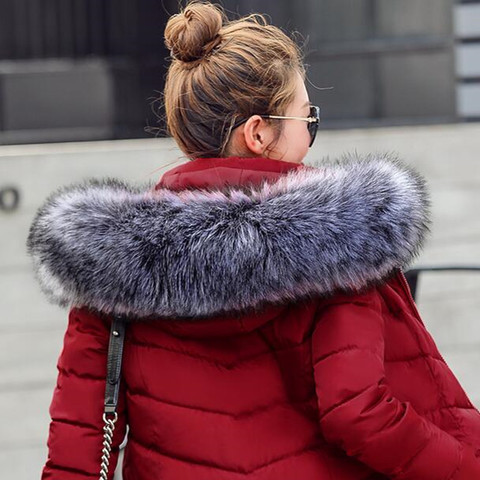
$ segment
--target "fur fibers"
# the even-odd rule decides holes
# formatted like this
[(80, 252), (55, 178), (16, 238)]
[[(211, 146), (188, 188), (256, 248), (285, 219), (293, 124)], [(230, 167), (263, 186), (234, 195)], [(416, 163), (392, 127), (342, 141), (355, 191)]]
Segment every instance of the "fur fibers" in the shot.
[(64, 187), (51, 194), (37, 212), (30, 228), (27, 245), (40, 286), (50, 301), (62, 306), (86, 306), (104, 313), (140, 317), (183, 317), (189, 319), (244, 311), (271, 303), (287, 302), (317, 295), (328, 296), (337, 291), (357, 291), (384, 280), (397, 269), (404, 269), (419, 253), (429, 228), (429, 201), (424, 179), (414, 170), (397, 159), (396, 155), (386, 153), (363, 156), (353, 153), (332, 161), (328, 159), (282, 174), (279, 178), (257, 185), (176, 191), (165, 188), (155, 191), (152, 185), (136, 187), (112, 178), (90, 179)]

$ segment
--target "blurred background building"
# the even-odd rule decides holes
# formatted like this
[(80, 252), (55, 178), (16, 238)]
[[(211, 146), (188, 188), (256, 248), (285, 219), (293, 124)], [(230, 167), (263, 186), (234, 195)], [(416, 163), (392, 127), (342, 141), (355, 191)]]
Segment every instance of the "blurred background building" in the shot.
[[(50, 403), (57, 376), (56, 366), (67, 322), (66, 311), (47, 303), (35, 280), (25, 246), (28, 230), (37, 209), (54, 189), (90, 177), (112, 176), (133, 183), (156, 182), (164, 171), (186, 160), (171, 139), (163, 137), (161, 98), (169, 55), (163, 44), (163, 32), (168, 16), (178, 11), (178, 0), (0, 0), (0, 207), (0, 469), (0, 478), (37, 479), (46, 460)], [(252, 12), (265, 13), (287, 32), (298, 31), (297, 41), (304, 46), (308, 71), (307, 87), (312, 102), (322, 106), (322, 123), (314, 146), (305, 160), (356, 152), (394, 151), (426, 177), (432, 198), (432, 233), (415, 266), (480, 265), (480, 162), (480, 1), (426, 0), (221, 0), (231, 18)], [(419, 310), (441, 352), (475, 405), (480, 408), (480, 318), (480, 273), (426, 273), (419, 283)]]
[[(145, 126), (164, 127), (157, 116), (161, 102), (151, 102), (163, 88), (168, 53), (163, 44), (163, 31), (168, 15), (178, 11), (178, 0), (0, 0), (0, 143), (20, 143), (130, 138), (146, 138)], [(442, 0), (304, 0), (297, 2), (271, 0), (223, 0), (223, 4), (232, 17), (254, 11), (267, 13), (275, 24), (290, 32), (297, 30), (302, 33), (309, 72), (309, 82), (322, 89), (312, 88), (312, 101), (322, 105), (325, 128), (344, 128), (386, 125), (425, 124), (478, 120), (480, 115), (480, 18), (478, 2)]]

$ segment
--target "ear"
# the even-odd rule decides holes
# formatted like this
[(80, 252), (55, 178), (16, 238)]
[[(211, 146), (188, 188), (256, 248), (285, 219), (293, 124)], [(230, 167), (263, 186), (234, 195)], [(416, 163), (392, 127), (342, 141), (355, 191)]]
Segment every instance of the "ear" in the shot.
[(245, 124), (242, 132), (244, 141), (247, 148), (252, 152), (258, 155), (262, 155), (268, 146), (274, 139), (274, 133), (272, 127), (267, 124), (261, 116), (257, 115), (252, 115)]

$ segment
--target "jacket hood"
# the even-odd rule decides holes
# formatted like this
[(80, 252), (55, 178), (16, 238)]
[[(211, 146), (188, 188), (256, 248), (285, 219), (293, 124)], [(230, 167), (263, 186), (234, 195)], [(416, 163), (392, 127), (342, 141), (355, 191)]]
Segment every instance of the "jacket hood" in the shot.
[(399, 161), (395, 155), (386, 153), (361, 156), (355, 153), (289, 169), (261, 182), (229, 186), (176, 190), (152, 185), (134, 186), (114, 178), (90, 179), (61, 188), (50, 195), (35, 215), (27, 241), (27, 250), (32, 259), (36, 277), (49, 300), (61, 306), (87, 306), (104, 313), (140, 317), (161, 317), (191, 319), (261, 309), (268, 305), (278, 305), (315, 296), (327, 296), (339, 291), (357, 291), (384, 280), (396, 269), (404, 269), (421, 250), (429, 225), (429, 202), (424, 179), (413, 169)]

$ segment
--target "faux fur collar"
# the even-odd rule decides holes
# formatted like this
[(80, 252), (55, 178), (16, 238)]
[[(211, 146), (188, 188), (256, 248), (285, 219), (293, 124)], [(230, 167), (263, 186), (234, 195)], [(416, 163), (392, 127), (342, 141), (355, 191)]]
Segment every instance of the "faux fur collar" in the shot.
[(287, 302), (315, 295), (330, 295), (339, 290), (359, 290), (373, 283), (381, 282), (396, 269), (406, 267), (418, 253), (428, 230), (429, 204), (424, 180), (418, 173), (389, 154), (373, 154), (363, 157), (353, 153), (333, 162), (327, 159), (305, 168), (298, 168), (260, 185), (241, 188), (173, 191), (163, 188), (155, 191), (152, 186), (134, 187), (116, 179), (91, 179), (62, 188), (49, 196), (34, 218), (27, 241), (27, 249), (32, 258), (36, 276), (50, 301), (63, 306), (88, 306), (102, 312), (143, 317), (202, 317), (257, 308), (269, 303)]

